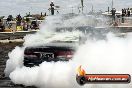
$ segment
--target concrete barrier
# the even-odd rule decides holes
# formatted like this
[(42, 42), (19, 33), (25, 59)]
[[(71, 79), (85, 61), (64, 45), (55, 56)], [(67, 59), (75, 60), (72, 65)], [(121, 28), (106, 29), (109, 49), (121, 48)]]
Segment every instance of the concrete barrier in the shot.
[(0, 43), (9, 43), (20, 42), (24, 42), (24, 39), (15, 39), (11, 40), (5, 39), (7, 40), (0, 40)]

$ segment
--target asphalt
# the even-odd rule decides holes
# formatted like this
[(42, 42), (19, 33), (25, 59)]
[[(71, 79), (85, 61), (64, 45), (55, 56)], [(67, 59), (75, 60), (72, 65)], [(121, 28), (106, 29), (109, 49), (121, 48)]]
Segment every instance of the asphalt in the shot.
[(2, 44), (1, 42), (0, 47), (0, 88), (24, 88), (13, 84), (10, 79), (5, 77), (4, 74), (4, 70), (6, 66), (6, 61), (7, 61), (9, 57), (8, 58), (8, 53), (12, 51), (12, 49), (13, 49), (17, 46), (22, 46), (22, 43), (12, 43)]

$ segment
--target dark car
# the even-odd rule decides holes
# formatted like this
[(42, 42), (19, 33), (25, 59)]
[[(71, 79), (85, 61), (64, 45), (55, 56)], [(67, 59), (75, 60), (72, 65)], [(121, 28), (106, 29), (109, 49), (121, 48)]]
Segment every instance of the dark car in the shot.
[[(71, 35), (73, 36), (67, 36), (67, 38), (63, 40), (59, 41), (51, 42), (42, 46), (32, 47), (27, 47), (24, 52), (24, 66), (32, 67), (33, 66), (38, 65), (45, 61), (49, 62), (54, 61), (54, 62), (61, 61), (69, 61), (73, 56), (78, 46), (78, 45), (83, 44), (84, 44), (87, 39), (87, 33), (91, 34), (91, 36), (95, 36), (95, 37), (99, 38), (99, 36), (101, 36), (102, 32), (101, 34), (100, 30), (94, 29), (93, 31), (93, 27), (85, 26), (81, 27), (77, 27), (76, 30), (81, 32), (83, 34), (78, 36)], [(68, 31), (71, 32), (75, 29), (72, 27), (66, 27), (61, 28), (56, 28), (56, 32), (62, 33), (60, 32), (64, 33), (64, 31)], [(98, 34), (96, 33), (94, 32), (98, 32)], [(104, 38), (103, 34), (102, 37)], [(74, 34), (76, 34), (75, 31)]]
[(38, 65), (45, 61), (48, 62), (55, 61), (53, 62), (62, 61), (68, 61), (72, 58), (77, 47), (76, 43), (72, 41), (55, 41), (57, 42), (53, 42), (43, 45), (44, 46), (31, 47), (27, 47), (24, 52), (24, 66), (31, 67)]

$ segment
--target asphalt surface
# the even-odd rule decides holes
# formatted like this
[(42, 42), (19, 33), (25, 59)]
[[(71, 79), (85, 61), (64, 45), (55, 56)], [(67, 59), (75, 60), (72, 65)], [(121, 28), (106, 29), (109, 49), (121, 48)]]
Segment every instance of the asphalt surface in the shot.
[(0, 88), (36, 88), (34, 87), (28, 87), (21, 85), (17, 85), (13, 84), (9, 78), (4, 76), (4, 70), (6, 66), (6, 61), (9, 59), (8, 54), (10, 52), (17, 46), (22, 46), (22, 43), (8, 43), (4, 44), (0, 44)]
[(0, 47), (0, 88), (24, 88), (17, 85), (14, 85), (10, 80), (9, 78), (4, 77), (4, 70), (6, 66), (6, 61), (7, 61), (9, 57), (8, 58), (8, 53), (12, 51), (12, 49), (13, 49), (17, 46), (22, 46), (22, 43), (12, 43), (2, 44), (1, 42)]
[(8, 54), (10, 52), (17, 46), (21, 46), (24, 44), (22, 43), (18, 42), (20, 43), (4, 43), (6, 44), (1, 43), (0, 46), (0, 88), (37, 88), (35, 87), (31, 86), (33, 87), (30, 86), (26, 87), (28, 86), (18, 85), (13, 84), (9, 78), (4, 76), (4, 70), (6, 66), (6, 61), (9, 59)]

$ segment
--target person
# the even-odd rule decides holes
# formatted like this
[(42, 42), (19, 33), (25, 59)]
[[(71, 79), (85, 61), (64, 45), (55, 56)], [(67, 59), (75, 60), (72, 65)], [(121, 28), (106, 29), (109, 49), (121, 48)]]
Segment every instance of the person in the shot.
[(27, 22), (27, 28), (26, 28), (29, 32), (31, 29), (31, 22), (29, 22), (31, 21)]
[(9, 15), (7, 19), (7, 21), (13, 21), (13, 16), (11, 15)]
[(116, 9), (115, 8), (111, 8), (113, 9), (111, 10), (113, 19), (115, 22), (115, 17)]
[(8, 22), (12, 20), (9, 15), (7, 19)]
[(28, 31), (31, 27), (30, 22), (31, 24), (31, 20), (27, 17), (26, 19), (25, 26), (25, 30)]
[(54, 15), (54, 7), (51, 7), (51, 15)]
[(30, 20), (27, 16), (26, 21), (27, 22), (31, 21)]
[(109, 6), (108, 9), (108, 14), (110, 11), (109, 10)]
[(41, 16), (42, 18), (43, 14), (41, 11)]
[(0, 20), (0, 32), (3, 32), (5, 28), (5, 25), (4, 27), (3, 22), (1, 18)]
[(54, 15), (54, 5), (53, 0), (50, 5), (51, 9), (51, 15)]
[(126, 16), (126, 9), (124, 7), (124, 13)]
[(21, 24), (22, 18), (20, 14), (16, 17), (17, 22), (17, 26), (20, 26)]
[(124, 21), (125, 11), (126, 10), (122, 9), (122, 23), (124, 23)]
[(130, 9), (128, 8), (127, 12), (127, 16), (130, 17)]
[(47, 16), (46, 11), (44, 15), (45, 16)]
[(22, 18), (20, 14), (19, 14), (17, 18), (17, 21), (21, 22), (22, 20)]
[(7, 17), (6, 24), (8, 27), (10, 29), (12, 25), (10, 22), (13, 21), (13, 17), (14, 16), (10, 15)]
[(24, 21), (23, 31), (24, 29), (24, 31), (28, 31), (27, 22), (28, 21)]

